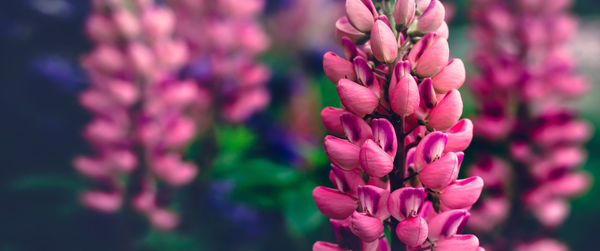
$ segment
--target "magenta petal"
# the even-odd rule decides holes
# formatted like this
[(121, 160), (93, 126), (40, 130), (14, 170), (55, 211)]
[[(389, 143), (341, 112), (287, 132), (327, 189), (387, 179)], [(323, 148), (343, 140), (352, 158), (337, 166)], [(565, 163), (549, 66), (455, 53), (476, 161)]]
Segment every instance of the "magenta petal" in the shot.
[(344, 192), (356, 197), (357, 195), (357, 191), (359, 186), (365, 185), (360, 169), (354, 169), (349, 171), (342, 169), (333, 164), (331, 166), (332, 169), (330, 175), (333, 184), (337, 187), (340, 192)]
[(435, 90), (434, 90), (432, 82), (430, 78), (427, 78), (423, 80), (419, 86), (419, 93), (421, 101), (421, 102), (424, 106), (425, 107), (429, 109), (433, 108), (437, 103), (437, 100)]
[(327, 107), (322, 110), (321, 114), (321, 118), (324, 125), (327, 130), (331, 133), (337, 136), (342, 137), (345, 135), (344, 129), (341, 122), (340, 117), (345, 111), (344, 109), (337, 108), (331, 107)]
[(395, 36), (388, 24), (381, 20), (377, 20), (373, 25), (370, 42), (373, 53), (376, 59), (382, 62), (391, 63), (395, 61), (398, 55), (398, 44)]
[(484, 185), (483, 179), (477, 176), (465, 179), (459, 180), (443, 189), (440, 193), (440, 200), (443, 205), (447, 208), (454, 209), (458, 209), (467, 208), (471, 206), (478, 200)]
[(461, 232), (465, 225), (470, 215), (466, 210), (451, 210), (439, 214), (432, 218), (429, 222), (429, 239), (435, 242), (440, 239), (443, 239), (454, 236), (456, 234)]
[(415, 0), (397, 0), (395, 6), (393, 15), (397, 25), (408, 26), (413, 20), (415, 15), (415, 11), (416, 5)]
[(342, 37), (341, 41), (342, 47), (343, 45), (345, 55), (347, 60), (353, 60), (358, 54), (359, 53), (357, 48), (353, 41), (350, 38), (346, 37)]
[(374, 22), (374, 18), (373, 14), (369, 8), (360, 0), (347, 0), (345, 7), (346, 11), (346, 15), (350, 23), (358, 30), (364, 32), (369, 32), (372, 27)]
[(444, 151), (447, 141), (447, 135), (441, 132), (435, 131), (425, 136), (419, 143), (416, 148), (414, 155), (414, 161), (415, 167), (418, 172), (426, 165), (432, 162), (441, 157), (441, 156)]
[(400, 240), (408, 246), (416, 246), (421, 244), (427, 239), (428, 233), (428, 226), (426, 221), (422, 217), (418, 216), (417, 217), (413, 217), (399, 222), (396, 228), (396, 234)]
[(349, 170), (353, 169), (360, 166), (359, 158), (359, 154), (361, 149), (360, 147), (348, 141), (328, 135), (324, 139), (324, 145), (325, 151), (329, 159), (338, 166), (344, 169)]
[(379, 178), (384, 176), (393, 170), (393, 160), (391, 156), (387, 153), (376, 143), (371, 139), (367, 139), (361, 147), (359, 156), (360, 166), (368, 175)]
[(396, 84), (400, 79), (406, 75), (410, 75), (411, 71), (410, 61), (400, 61), (398, 62), (397, 62), (394, 68), (391, 79), (389, 89), (390, 91), (394, 89)]
[(352, 62), (338, 56), (332, 52), (326, 52), (323, 57), (323, 64), (324, 72), (330, 81), (334, 83), (338, 83), (340, 79), (348, 78), (348, 79), (352, 80), (356, 79), (356, 76)]
[(449, 91), (443, 99), (432, 109), (428, 118), (428, 125), (435, 129), (440, 131), (444, 131), (448, 130), (456, 124), (460, 118), (462, 114), (463, 108), (463, 104), (461, 96), (458, 90), (453, 89)]
[(427, 33), (432, 32), (438, 29), (444, 20), (445, 16), (445, 9), (441, 2), (437, 0), (431, 0), (430, 4), (420, 17), (418, 18), (417, 29), (423, 33)]
[(346, 250), (360, 250), (362, 244), (360, 239), (354, 234), (352, 232), (349, 225), (350, 223), (350, 217), (342, 220), (330, 219), (330, 223), (333, 229), (338, 245), (342, 248)]
[(479, 242), (478, 238), (474, 235), (455, 235), (450, 238), (438, 241), (434, 246), (433, 251), (453, 251), (457, 250), (472, 251), (476, 251), (480, 250), (479, 247)]
[(455, 152), (464, 151), (468, 147), (472, 140), (473, 136), (473, 124), (471, 120), (467, 119), (462, 119), (446, 132), (448, 139), (446, 147), (444, 152)]
[(357, 77), (358, 82), (363, 84), (366, 86), (371, 86), (375, 80), (375, 77), (370, 67), (365, 59), (361, 56), (358, 56), (354, 58), (353, 63), (354, 67)]
[(360, 117), (363, 117), (367, 114), (373, 112), (379, 103), (378, 99), (374, 92), (368, 88), (354, 82), (350, 80), (345, 79), (341, 79), (338, 83), (337, 90), (341, 101), (345, 108), (349, 111)]
[(350, 196), (333, 189), (319, 186), (313, 190), (313, 198), (318, 208), (326, 217), (336, 219), (344, 219), (348, 217), (353, 213), (357, 206), (355, 200)]
[(455, 181), (458, 176), (458, 160), (457, 156), (454, 152), (450, 152), (445, 154), (439, 159), (425, 166), (421, 171), (419, 175), (419, 179), (424, 186), (433, 190), (438, 191), (444, 188), (454, 181)]
[(447, 65), (437, 74), (432, 78), (434, 88), (437, 92), (441, 93), (445, 93), (453, 89), (459, 89), (463, 84), (465, 80), (466, 76), (464, 62), (460, 59), (456, 58), (449, 61), (448, 65)]
[(330, 243), (328, 242), (318, 241), (314, 243), (312, 250), (315, 251), (343, 251), (346, 250), (341, 248), (336, 244)]
[(398, 220), (402, 220), (417, 215), (421, 209), (423, 205), (426, 194), (423, 188), (416, 188), (407, 187), (398, 189), (391, 193), (388, 202), (388, 208), (389, 212), (392, 216)]
[(397, 150), (397, 139), (395, 131), (392, 124), (386, 119), (373, 119), (371, 123), (372, 132), (373, 136), (373, 140), (387, 153), (393, 158), (395, 157)]
[(394, 88), (390, 90), (390, 102), (392, 110), (396, 113), (401, 116), (407, 116), (413, 114), (418, 109), (420, 100), (419, 89), (415, 80), (411, 75), (405, 75), (394, 85), (389, 86)]
[(372, 139), (373, 137), (371, 127), (362, 119), (351, 113), (345, 112), (340, 117), (340, 121), (343, 128), (346, 136), (349, 140), (351, 142), (357, 145), (361, 145), (367, 139)]
[(362, 211), (379, 218), (383, 220), (389, 217), (387, 205), (389, 195), (389, 191), (375, 186), (368, 185), (358, 187), (358, 197)]
[(352, 232), (362, 240), (367, 242), (371, 242), (383, 235), (384, 227), (382, 221), (378, 218), (370, 216), (364, 213), (354, 212), (350, 220), (350, 228)]
[(366, 36), (367, 35), (358, 30), (351, 24), (346, 16), (343, 16), (337, 20), (335, 25), (336, 29), (336, 40), (341, 41), (343, 37), (347, 37), (353, 41), (354, 42), (358, 42), (356, 41), (360, 40)]
[(422, 39), (418, 41), (408, 54), (407, 58), (411, 63), (413, 69), (420, 77), (432, 77), (442, 70), (447, 65), (449, 58), (449, 48), (447, 40), (435, 33), (429, 33), (422, 38)]

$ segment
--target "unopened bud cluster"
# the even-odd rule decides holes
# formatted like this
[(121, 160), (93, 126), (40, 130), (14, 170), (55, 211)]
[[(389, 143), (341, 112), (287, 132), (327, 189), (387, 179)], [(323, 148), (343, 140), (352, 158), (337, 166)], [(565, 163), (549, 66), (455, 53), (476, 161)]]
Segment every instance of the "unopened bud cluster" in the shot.
[(193, 81), (180, 80), (177, 75), (180, 68), (188, 61), (188, 51), (185, 42), (174, 38), (175, 16), (170, 9), (154, 5), (153, 1), (94, 0), (92, 13), (86, 22), (87, 34), (94, 43), (95, 48), (81, 60), (91, 82), (91, 87), (80, 95), (80, 103), (94, 115), (92, 122), (85, 128), (85, 136), (91, 143), (96, 153), (92, 156), (82, 156), (74, 160), (75, 169), (94, 181), (95, 187), (81, 195), (83, 205), (107, 213), (118, 211), (125, 203), (130, 203), (135, 210), (147, 216), (152, 225), (161, 229), (171, 229), (178, 224), (178, 216), (168, 208), (169, 191), (193, 181), (198, 169), (195, 165), (182, 159), (182, 150), (195, 136), (197, 128), (195, 119), (188, 113), (202, 94)]
[[(331, 163), (330, 179), (334, 188), (318, 187), (313, 190), (313, 197), (319, 210), (329, 218), (337, 239), (337, 244), (319, 241), (314, 244), (313, 250), (401, 250), (406, 247), (410, 250), (480, 250), (477, 236), (461, 233), (470, 215), (469, 209), (478, 200), (484, 184), (480, 177), (475, 176), (458, 180), (458, 175), (465, 151), (472, 139), (473, 123), (467, 119), (460, 120), (464, 108), (459, 89), (465, 80), (465, 69), (461, 59), (449, 59), (448, 28), (444, 20), (445, 8), (438, 0), (402, 0), (394, 1), (346, 0), (346, 15), (336, 22), (337, 38), (344, 48), (344, 57), (329, 52), (324, 55), (324, 72), (335, 85), (343, 108), (326, 107), (321, 114), (324, 125), (334, 136), (326, 136), (324, 140), (325, 151)], [(392, 238), (390, 244), (383, 233), (386, 228), (390, 231)]]
[[(576, 169), (585, 161), (585, 152), (582, 145), (590, 136), (591, 128), (587, 122), (580, 120), (570, 104), (585, 93), (588, 88), (588, 81), (575, 73), (574, 59), (567, 49), (568, 40), (573, 37), (577, 29), (576, 20), (568, 14), (570, 0), (471, 0), (471, 15), (475, 25), (470, 34), (475, 45), (474, 60), (480, 69), (479, 75), (473, 79), (472, 88), (480, 109), (478, 118), (474, 121), (475, 133), (482, 139), (480, 143), (490, 145), (478, 148), (479, 162), (469, 169), (470, 174), (482, 176), (486, 184), (485, 197), (473, 210), (470, 227), (483, 233), (501, 229), (505, 232), (486, 235), (484, 243), (490, 250), (566, 250), (565, 246), (547, 238), (546, 234), (562, 223), (569, 213), (568, 199), (585, 191), (589, 185), (588, 175)], [(522, 231), (522, 223), (532, 216), (541, 224), (536, 230)], [(489, 150), (502, 148), (494, 154)]]

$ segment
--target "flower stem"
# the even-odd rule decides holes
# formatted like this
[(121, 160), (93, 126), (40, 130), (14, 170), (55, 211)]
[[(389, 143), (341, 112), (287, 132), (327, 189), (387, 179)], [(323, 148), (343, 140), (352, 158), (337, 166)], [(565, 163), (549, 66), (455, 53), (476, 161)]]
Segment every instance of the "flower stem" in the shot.
[[(404, 143), (405, 137), (405, 117), (395, 115), (397, 117), (391, 121), (394, 126), (395, 131), (397, 136), (398, 148), (396, 156), (394, 160), (394, 168), (390, 176), (391, 191), (393, 191), (402, 187), (403, 187), (404, 177), (406, 170), (406, 152)], [(405, 250), (405, 244), (399, 240), (395, 233), (395, 230), (399, 222), (398, 220), (392, 217), (392, 223), (390, 231), (391, 241), (391, 251), (398, 251)]]

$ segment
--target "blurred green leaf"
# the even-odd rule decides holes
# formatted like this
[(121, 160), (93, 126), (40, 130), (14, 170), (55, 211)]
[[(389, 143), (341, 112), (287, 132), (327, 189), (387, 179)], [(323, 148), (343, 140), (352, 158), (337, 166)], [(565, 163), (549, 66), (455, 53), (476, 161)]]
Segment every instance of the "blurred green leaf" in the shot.
[(291, 234), (298, 237), (303, 236), (319, 228), (323, 223), (325, 219), (316, 207), (312, 197), (312, 190), (317, 186), (314, 182), (307, 181), (287, 191), (285, 198), (283, 213), (285, 217), (286, 224)]
[(341, 103), (338, 97), (336, 86), (337, 85), (333, 83), (323, 74), (322, 74), (315, 80), (317, 89), (321, 96), (321, 103), (323, 107), (331, 106), (336, 107), (341, 107)]
[(147, 250), (166, 251), (194, 250), (201, 250), (202, 244), (195, 238), (188, 236), (181, 235), (174, 232), (160, 232), (152, 230), (137, 242), (137, 246)]
[(225, 126), (221, 125), (221, 126), (216, 127), (215, 132), (216, 130), (217, 141), (219, 149), (224, 152), (244, 152), (254, 145), (256, 138), (254, 134), (247, 128), (243, 127), (239, 127)]
[(74, 175), (55, 174), (51, 173), (44, 174), (40, 174), (30, 175), (23, 177), (17, 179), (12, 182), (10, 186), (14, 189), (19, 190), (31, 190), (54, 189), (58, 189), (70, 191), (79, 190), (85, 187), (84, 182), (78, 177)]

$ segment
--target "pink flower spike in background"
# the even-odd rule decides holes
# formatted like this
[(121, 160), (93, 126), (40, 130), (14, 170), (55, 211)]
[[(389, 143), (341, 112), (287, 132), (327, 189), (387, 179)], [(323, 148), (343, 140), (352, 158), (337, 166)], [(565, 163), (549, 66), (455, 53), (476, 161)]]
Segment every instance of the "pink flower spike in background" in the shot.
[(188, 80), (181, 80), (177, 77), (178, 71), (188, 62), (189, 54), (185, 41), (173, 36), (175, 27), (174, 13), (168, 7), (155, 5), (150, 1), (140, 1), (130, 6), (127, 1), (93, 0), (94, 11), (87, 21), (87, 33), (96, 47), (80, 60), (92, 83), (89, 89), (80, 95), (80, 103), (94, 115), (94, 120), (85, 128), (85, 135), (95, 150), (95, 155), (75, 158), (74, 165), (77, 170), (94, 181), (98, 185), (81, 194), (81, 201), (85, 206), (107, 213), (112, 213), (124, 207), (131, 207), (148, 217), (150, 223), (158, 229), (169, 230), (177, 226), (178, 216), (157, 199), (158, 194), (167, 195), (175, 188), (186, 185), (194, 179), (198, 171), (196, 165), (181, 158), (183, 149), (196, 135), (198, 128), (196, 119), (192, 115), (192, 108), (197, 106), (201, 91)]
[[(328, 51), (323, 57), (324, 74), (335, 84), (343, 109), (327, 107), (321, 113), (324, 125), (334, 136), (326, 136), (324, 140), (325, 151), (332, 164), (331, 181), (337, 189), (318, 187), (313, 190), (313, 197), (318, 208), (325, 216), (329, 217), (337, 239), (337, 244), (319, 241), (314, 244), (313, 250), (480, 250), (478, 237), (461, 234), (470, 216), (468, 210), (480, 196), (484, 183), (482, 178), (476, 176), (457, 180), (465, 150), (472, 140), (473, 124), (469, 119), (460, 120), (463, 108), (462, 98), (458, 89), (466, 79), (464, 65), (460, 59), (450, 59), (446, 28), (443, 32), (445, 9), (439, 0), (425, 1), (395, 1), (347, 0), (345, 7), (346, 15), (336, 22), (337, 38), (344, 48), (346, 54), (342, 57)], [(384, 233), (386, 228), (391, 235), (389, 242)]]
[(577, 30), (577, 20), (567, 12), (571, 1), (555, 0), (544, 1), (518, 0), (505, 1), (495, 0), (472, 0), (470, 12), (473, 22), (470, 35), (474, 42), (473, 61), (480, 71), (469, 84), (479, 107), (477, 118), (473, 120), (475, 134), (477, 162), (468, 169), (469, 174), (481, 176), (485, 184), (484, 192), (486, 196), (472, 210), (472, 218), (468, 226), (480, 234), (483, 245), (489, 250), (567, 250), (566, 246), (552, 238), (558, 228), (570, 214), (569, 199), (585, 192), (590, 185), (591, 179), (586, 173), (577, 169), (586, 160), (583, 145), (590, 137), (592, 129), (588, 122), (579, 119), (573, 104), (589, 89), (589, 83), (576, 73), (574, 59), (567, 46)]

